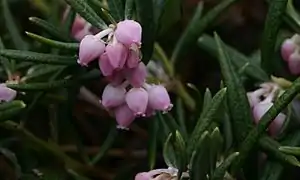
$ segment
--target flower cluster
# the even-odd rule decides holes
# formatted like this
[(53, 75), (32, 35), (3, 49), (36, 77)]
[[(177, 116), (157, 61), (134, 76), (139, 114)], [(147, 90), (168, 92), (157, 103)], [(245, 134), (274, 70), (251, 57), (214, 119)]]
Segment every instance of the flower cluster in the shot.
[(86, 35), (80, 42), (78, 63), (82, 66), (87, 66), (96, 59), (98, 60), (99, 67), (102, 73), (110, 82), (104, 89), (101, 102), (104, 108), (113, 113), (119, 125), (118, 128), (127, 128), (133, 121), (137, 117), (151, 116), (156, 110), (163, 111), (165, 112), (171, 109), (172, 107), (168, 93), (163, 85), (146, 84), (147, 70), (145, 64), (141, 60), (141, 53), (140, 49), (141, 45), (142, 29), (139, 23), (133, 20), (125, 20), (120, 22), (116, 26), (112, 25), (95, 35)]
[(282, 44), (281, 49), (281, 53), (282, 57), (288, 64), (289, 69), (291, 73), (295, 75), (299, 75), (300, 73), (300, 36), (297, 34), (296, 34), (290, 38), (285, 40)]
[[(247, 94), (250, 106), (252, 109), (253, 116), (256, 124), (257, 124), (263, 115), (270, 109), (273, 104), (273, 101), (275, 97), (280, 89), (279, 89), (278, 85), (277, 85), (273, 83), (265, 83), (261, 84), (261, 88), (256, 90), (252, 92), (248, 92)], [(286, 118), (286, 114), (280, 113), (272, 122), (269, 127), (268, 130), (271, 136), (276, 136), (280, 131)]]

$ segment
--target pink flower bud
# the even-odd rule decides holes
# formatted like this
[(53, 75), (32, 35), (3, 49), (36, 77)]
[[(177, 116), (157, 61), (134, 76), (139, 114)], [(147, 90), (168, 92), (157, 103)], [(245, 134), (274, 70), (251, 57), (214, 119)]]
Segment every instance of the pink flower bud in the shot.
[(145, 114), (148, 102), (148, 94), (146, 90), (142, 88), (133, 88), (127, 92), (126, 95), (125, 99), (127, 104), (132, 111), (133, 111), (134, 115), (140, 115), (144, 116)]
[(133, 50), (134, 49), (130, 49), (129, 52), (127, 60), (126, 65), (128, 68), (133, 68), (137, 67), (140, 61), (140, 53), (139, 49)]
[(4, 84), (0, 84), (0, 101), (3, 101), (7, 102), (11, 101), (16, 97), (17, 93), (16, 91), (10, 88), (9, 88)]
[[(269, 102), (261, 102), (254, 106), (253, 111), (253, 116), (256, 124), (258, 124), (258, 123), (265, 113), (272, 107), (273, 103)], [(280, 113), (272, 122), (269, 126), (269, 128), (268, 130), (272, 136), (273, 136), (277, 135), (282, 127), (283, 124), (286, 118), (286, 115), (282, 113)]]
[(138, 67), (132, 69), (128, 69), (127, 71), (129, 75), (128, 78), (129, 83), (134, 87), (140, 87), (144, 84), (147, 74), (147, 70), (145, 65), (142, 61), (141, 63), (139, 63)]
[(133, 121), (134, 121), (135, 117), (133, 113), (130, 109), (126, 103), (123, 104), (115, 109), (114, 114), (115, 112), (115, 117), (118, 124), (118, 128), (123, 129), (127, 129)]
[(86, 35), (82, 40), (80, 44), (79, 51), (79, 56), (78, 63), (83, 66), (87, 66), (90, 62), (97, 58), (104, 52), (105, 48), (105, 44), (101, 39), (97, 39), (95, 36), (91, 35)]
[(283, 43), (281, 47), (281, 53), (282, 57), (285, 61), (289, 61), (288, 60), (291, 54), (293, 54), (296, 48), (296, 44), (292, 41), (294, 40), (288, 39), (286, 39)]
[(125, 46), (120, 43), (114, 43), (112, 44), (108, 44), (106, 47), (106, 52), (108, 57), (110, 61), (110, 63), (114, 69), (121, 69), (125, 65), (127, 57), (128, 51), (128, 50)]
[(125, 98), (126, 90), (121, 86), (117, 86), (115, 87), (110, 84), (108, 84), (104, 89), (102, 96), (102, 105), (106, 108), (112, 108), (120, 105), (124, 103), (125, 102)]
[(130, 46), (133, 44), (141, 45), (142, 28), (141, 25), (137, 22), (133, 20), (125, 20), (120, 22), (119, 22), (115, 31), (115, 36), (119, 42), (120, 42), (129, 47)]
[(111, 64), (110, 65), (109, 59), (107, 55), (107, 53), (103, 53), (100, 57), (98, 62), (99, 64), (100, 69), (103, 75), (105, 76), (109, 76), (113, 74), (114, 69)]
[(142, 172), (137, 174), (136, 173), (135, 180), (152, 180), (152, 177), (149, 173), (145, 172)]
[(152, 86), (148, 88), (149, 99), (149, 103), (150, 107), (154, 109), (154, 110), (169, 111), (173, 106), (171, 103), (169, 95), (165, 87), (161, 85), (152, 85)]
[(290, 72), (294, 75), (299, 75), (300, 73), (300, 54), (298, 52), (294, 52), (296, 53), (291, 54), (288, 60), (288, 64)]

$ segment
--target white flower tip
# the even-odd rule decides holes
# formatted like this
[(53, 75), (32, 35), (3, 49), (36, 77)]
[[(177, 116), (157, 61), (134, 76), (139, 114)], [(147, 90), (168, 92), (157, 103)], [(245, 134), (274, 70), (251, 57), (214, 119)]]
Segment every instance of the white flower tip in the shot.
[(116, 127), (117, 129), (129, 131), (129, 128), (127, 127), (121, 126), (123, 125), (117, 125)]

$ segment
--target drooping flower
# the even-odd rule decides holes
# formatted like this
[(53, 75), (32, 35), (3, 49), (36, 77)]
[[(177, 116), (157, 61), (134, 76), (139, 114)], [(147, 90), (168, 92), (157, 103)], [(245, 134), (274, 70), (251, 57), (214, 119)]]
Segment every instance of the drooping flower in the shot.
[(99, 39), (92, 35), (87, 35), (81, 40), (79, 50), (79, 56), (78, 63), (83, 66), (88, 66), (89, 63), (100, 56), (100, 55), (104, 53), (105, 49), (105, 42), (100, 39)]
[(129, 108), (133, 111), (134, 115), (140, 116), (144, 116), (147, 108), (148, 102), (148, 94), (146, 90), (142, 88), (131, 88), (126, 94), (126, 95), (125, 99), (127, 104)]
[(134, 114), (131, 110), (126, 103), (123, 104), (117, 107), (114, 111), (115, 117), (118, 124), (118, 126), (117, 127), (121, 129), (128, 129), (128, 128), (132, 122), (133, 122), (135, 118)]
[[(277, 85), (273, 85), (273, 83), (265, 83), (260, 87), (271, 90), (266, 94), (265, 95), (266, 97), (262, 100), (254, 105), (252, 109), (252, 113), (254, 118), (254, 121), (257, 125), (261, 119), (266, 112), (273, 106), (273, 101), (275, 97), (275, 95), (279, 95), (278, 94), (279, 87)], [(268, 128), (268, 130), (271, 136), (276, 136), (280, 131), (286, 118), (286, 116), (284, 113), (280, 113), (271, 123)]]
[(171, 103), (171, 101), (168, 93), (165, 87), (161, 85), (153, 85), (147, 88), (147, 89), (149, 97), (149, 104), (152, 109), (157, 110), (163, 111), (166, 112), (170, 110), (173, 106)]
[(108, 84), (104, 89), (102, 96), (102, 100), (101, 102), (103, 106), (107, 108), (111, 108), (116, 107), (124, 103), (125, 101), (125, 95), (126, 91), (124, 87), (120, 86), (117, 86), (115, 87), (110, 84)]
[(137, 22), (133, 20), (125, 20), (120, 22), (119, 22), (115, 31), (115, 35), (118, 41), (125, 45), (129, 47), (135, 44), (139, 46), (141, 43), (142, 33), (142, 29), (141, 25)]
[(1, 85), (0, 83), (0, 101), (9, 102), (15, 99), (15, 98), (17, 94), (17, 92), (16, 91), (12, 89), (7, 87), (6, 84), (2, 83)]
[(128, 53), (128, 49), (122, 44), (117, 42), (113, 43), (115, 42), (112, 43), (107, 45), (106, 48), (106, 52), (110, 63), (113, 68), (119, 70), (123, 68), (126, 62), (127, 57)]

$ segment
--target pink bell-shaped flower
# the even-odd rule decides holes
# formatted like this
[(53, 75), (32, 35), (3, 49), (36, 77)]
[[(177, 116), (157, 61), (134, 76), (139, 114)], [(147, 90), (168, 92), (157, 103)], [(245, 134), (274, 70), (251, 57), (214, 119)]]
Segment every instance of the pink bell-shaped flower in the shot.
[(106, 52), (108, 57), (110, 61), (111, 66), (115, 69), (119, 69), (123, 68), (126, 62), (127, 57), (128, 53), (128, 49), (122, 44), (117, 42), (109, 44), (106, 47)]
[(294, 75), (299, 75), (300, 73), (300, 56), (299, 52), (294, 52), (296, 53), (291, 54), (288, 60), (288, 64), (290, 72)]
[(288, 60), (291, 55), (292, 54), (293, 54), (296, 49), (296, 44), (292, 41), (294, 40), (288, 39), (286, 39), (282, 44), (281, 49), (281, 53), (282, 57), (285, 61), (289, 61)]
[(115, 36), (119, 42), (120, 42), (126, 46), (129, 47), (134, 44), (136, 44), (139, 46), (141, 43), (142, 33), (142, 29), (141, 25), (137, 22), (133, 20), (125, 20), (120, 22), (119, 22), (115, 31)]
[(117, 86), (115, 87), (110, 84), (108, 84), (104, 89), (102, 96), (102, 102), (101, 100), (102, 105), (106, 108), (111, 108), (116, 107), (124, 103), (125, 101), (125, 96), (126, 92), (125, 88), (121, 86)]
[(9, 102), (15, 99), (15, 98), (17, 94), (18, 93), (14, 90), (10, 88), (9, 88), (4, 84), (0, 84), (0, 101)]
[(88, 66), (89, 63), (100, 56), (100, 55), (104, 53), (105, 49), (105, 43), (100, 39), (99, 39), (92, 35), (87, 35), (81, 40), (79, 50), (79, 56), (78, 63), (83, 66)]
[[(254, 106), (253, 110), (253, 114), (256, 125), (257, 124), (264, 114), (272, 107), (273, 103), (271, 102), (262, 102)], [(282, 113), (280, 113), (272, 122), (269, 126), (268, 130), (272, 136), (275, 136), (279, 133), (286, 118), (286, 115)]]
[(152, 180), (152, 178), (151, 174), (150, 174), (147, 172), (143, 172), (136, 174), (135, 179), (136, 180)]
[(110, 61), (107, 55), (107, 53), (103, 53), (100, 57), (98, 62), (99, 64), (100, 69), (101, 71), (104, 76), (109, 76), (113, 74), (114, 70), (114, 69), (110, 63)]
[(126, 103), (123, 104), (117, 107), (114, 111), (116, 120), (118, 124), (118, 126), (117, 127), (121, 129), (127, 129), (134, 120), (135, 118), (134, 114), (131, 110)]
[(128, 69), (127, 71), (129, 75), (128, 76), (128, 80), (130, 84), (134, 87), (141, 87), (144, 83), (146, 79), (147, 74), (147, 70), (145, 64), (142, 62), (141, 61), (137, 67), (132, 69)]
[(149, 96), (149, 104), (152, 109), (156, 110), (165, 111), (165, 112), (171, 110), (171, 109), (173, 106), (171, 103), (169, 95), (165, 87), (161, 85), (153, 85), (148, 88), (147, 89)]
[(146, 90), (142, 88), (131, 88), (126, 94), (126, 95), (125, 99), (127, 104), (129, 108), (133, 111), (134, 115), (139, 116), (144, 116), (147, 108), (148, 100), (148, 94)]

